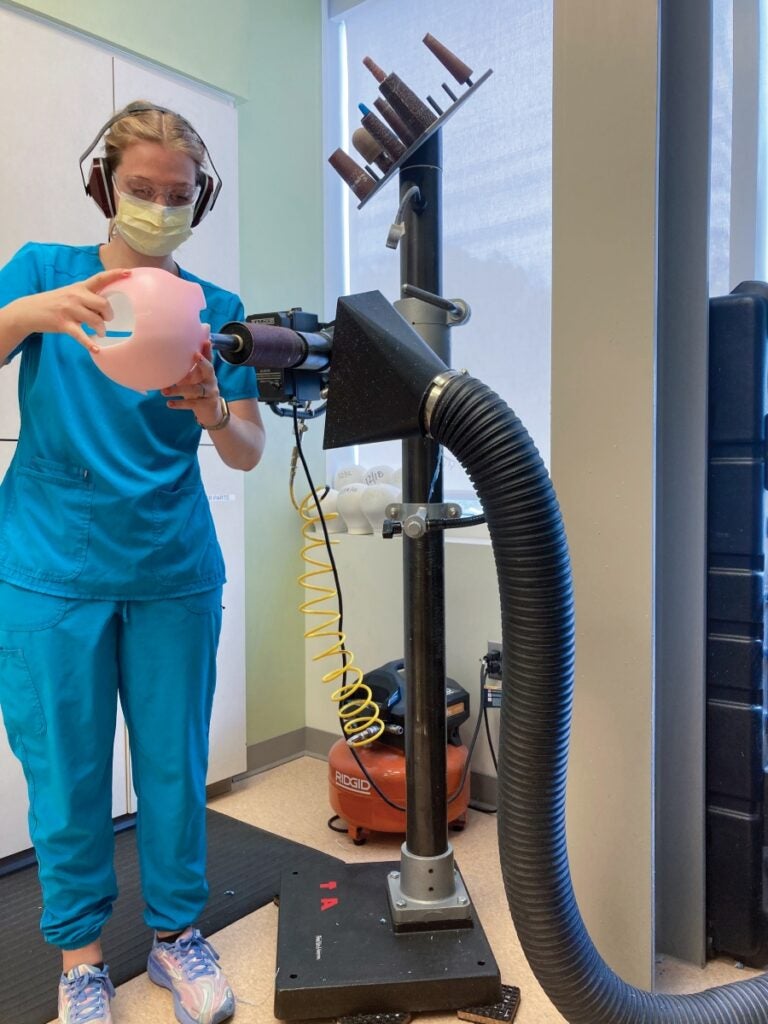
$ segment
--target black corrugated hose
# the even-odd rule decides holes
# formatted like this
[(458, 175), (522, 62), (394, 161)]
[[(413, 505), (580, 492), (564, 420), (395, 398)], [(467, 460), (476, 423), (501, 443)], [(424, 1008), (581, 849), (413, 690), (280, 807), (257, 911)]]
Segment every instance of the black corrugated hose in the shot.
[(574, 610), (567, 542), (554, 490), (541, 457), (519, 419), (490, 388), (467, 375), (454, 378), (441, 392), (428, 423), (429, 435), (457, 456), (474, 484), (487, 519), (498, 573), (502, 617), (504, 696), (501, 707), (498, 822), (501, 865), (509, 907), (523, 950), (541, 986), (570, 1024), (649, 1024), (655, 1022), (714, 1024), (768, 1024), (768, 975), (688, 996), (655, 995), (626, 984), (604, 963), (586, 931), (574, 896), (567, 857), (565, 823), (566, 773), (574, 673)]

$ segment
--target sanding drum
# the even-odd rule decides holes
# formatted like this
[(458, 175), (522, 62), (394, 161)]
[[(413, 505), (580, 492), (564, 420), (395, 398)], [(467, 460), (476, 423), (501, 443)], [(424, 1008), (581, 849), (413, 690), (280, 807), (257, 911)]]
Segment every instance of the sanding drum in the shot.
[(256, 322), (243, 321), (225, 324), (219, 333), (211, 336), (211, 340), (225, 361), (234, 365), (252, 366), (258, 369), (296, 369), (320, 371), (328, 367), (330, 361), (331, 337), (323, 333), (298, 332), (288, 328)]

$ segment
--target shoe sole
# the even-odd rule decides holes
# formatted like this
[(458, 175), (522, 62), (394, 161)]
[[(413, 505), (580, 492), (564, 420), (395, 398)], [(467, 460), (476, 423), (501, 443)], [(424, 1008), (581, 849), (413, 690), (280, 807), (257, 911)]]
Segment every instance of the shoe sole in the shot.
[[(153, 960), (149, 958), (147, 966), (147, 975), (153, 983), (170, 991), (172, 995), (175, 1015), (180, 1024), (199, 1024), (199, 1022), (188, 1013), (181, 1004), (178, 996), (166, 974), (160, 968), (156, 966)], [(235, 1006), (224, 1016), (216, 1016), (210, 1024), (222, 1024), (233, 1017), (235, 1010)]]

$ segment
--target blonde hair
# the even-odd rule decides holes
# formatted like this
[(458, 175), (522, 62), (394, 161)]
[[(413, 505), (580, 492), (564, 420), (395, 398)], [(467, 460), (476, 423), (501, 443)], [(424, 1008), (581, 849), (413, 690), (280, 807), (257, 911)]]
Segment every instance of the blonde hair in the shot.
[(116, 170), (126, 149), (134, 143), (144, 141), (158, 143), (170, 149), (182, 152), (195, 162), (198, 179), (201, 174), (206, 154), (205, 146), (197, 133), (185, 119), (174, 112), (155, 109), (138, 110), (134, 113), (132, 108), (154, 107), (149, 101), (136, 100), (123, 107), (122, 115), (111, 127), (104, 138), (106, 160), (112, 173)]

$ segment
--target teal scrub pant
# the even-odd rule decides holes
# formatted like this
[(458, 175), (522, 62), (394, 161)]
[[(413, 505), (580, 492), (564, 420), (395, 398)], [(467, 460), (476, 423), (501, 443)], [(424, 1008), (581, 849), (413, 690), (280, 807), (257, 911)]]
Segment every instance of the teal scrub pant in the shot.
[(221, 588), (182, 598), (140, 601), (81, 601), (35, 593), (0, 581), (0, 705), (11, 748), (22, 764), (29, 792), (29, 826), (38, 861), (43, 898), (41, 929), (46, 941), (64, 949), (77, 949), (97, 940), (118, 893), (113, 866), (112, 761), (118, 694), (128, 728), (134, 785), (137, 795), (137, 838), (146, 924), (155, 929), (174, 932), (194, 922), (207, 900), (205, 815), (209, 725), (215, 682), (216, 654), (221, 622)]

